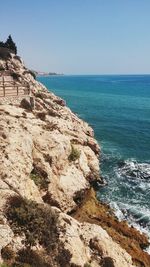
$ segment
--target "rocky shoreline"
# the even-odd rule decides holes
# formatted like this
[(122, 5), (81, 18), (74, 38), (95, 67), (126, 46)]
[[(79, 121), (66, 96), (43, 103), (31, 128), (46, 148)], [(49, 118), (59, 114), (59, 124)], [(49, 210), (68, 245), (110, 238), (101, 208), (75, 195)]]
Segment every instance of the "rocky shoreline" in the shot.
[(119, 222), (109, 207), (98, 202), (91, 187), (94, 182), (104, 183), (99, 176), (99, 158), (100, 148), (94, 137), (93, 129), (85, 122), (80, 119), (66, 106), (65, 101), (51, 93), (41, 84), (35, 80), (31, 73), (24, 65), (21, 59), (11, 54), (8, 60), (0, 60), (0, 68), (17, 74), (18, 82), (28, 82), (32, 94), (31, 98), (5, 99), (0, 99), (0, 151), (1, 155), (0, 182), (0, 249), (1, 253), (0, 262), (7, 266), (60, 267), (70, 266), (75, 267), (115, 267), (150, 266), (150, 256), (142, 250), (148, 245), (147, 237), (141, 234), (135, 229), (128, 226), (126, 222)]
[(150, 262), (150, 255), (143, 251), (149, 244), (149, 240), (145, 234), (141, 234), (138, 230), (133, 227), (129, 227), (126, 221), (119, 222), (112, 210), (108, 205), (101, 203), (97, 200), (95, 191), (91, 188), (87, 193), (83, 201), (72, 215), (73, 217), (81, 222), (86, 222), (99, 225), (104, 229), (105, 229), (115, 242), (119, 243), (121, 247), (127, 251), (132, 257), (135, 266), (149, 266)]

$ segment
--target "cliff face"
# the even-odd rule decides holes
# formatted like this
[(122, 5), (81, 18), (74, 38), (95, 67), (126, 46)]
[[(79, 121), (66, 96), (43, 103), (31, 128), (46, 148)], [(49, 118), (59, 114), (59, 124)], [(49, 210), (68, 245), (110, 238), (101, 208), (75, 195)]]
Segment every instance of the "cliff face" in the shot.
[(41, 84), (33, 79), (31, 74), (25, 67), (21, 59), (17, 57), (13, 57), (7, 60), (0, 60), (0, 68), (8, 71), (17, 73), (18, 80), (21, 82), (28, 82), (34, 98), (34, 109), (28, 98), (21, 100), (12, 98), (0, 99), (0, 157), (1, 161), (0, 168), (0, 239), (1, 261), (6, 262), (10, 266), (74, 266), (88, 267), (92, 266), (115, 267), (129, 267), (133, 266), (132, 259), (130, 255), (118, 244), (114, 241), (102, 227), (88, 222), (80, 221), (68, 215), (78, 208), (91, 186), (91, 182), (96, 181), (102, 182), (99, 176), (99, 147), (94, 137), (93, 129), (86, 123), (80, 119), (66, 106), (64, 101), (50, 92)]

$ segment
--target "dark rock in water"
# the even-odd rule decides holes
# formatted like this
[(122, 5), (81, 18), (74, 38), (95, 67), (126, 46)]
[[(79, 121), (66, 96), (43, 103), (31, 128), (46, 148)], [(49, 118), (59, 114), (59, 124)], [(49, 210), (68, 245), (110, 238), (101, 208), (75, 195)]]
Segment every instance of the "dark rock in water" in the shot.
[(124, 167), (126, 163), (124, 162), (126, 161), (120, 160), (117, 164), (119, 168)]
[(103, 187), (107, 185), (108, 184), (106, 180), (102, 177), (101, 176), (101, 180), (94, 180), (90, 182), (91, 186), (97, 191), (100, 187)]

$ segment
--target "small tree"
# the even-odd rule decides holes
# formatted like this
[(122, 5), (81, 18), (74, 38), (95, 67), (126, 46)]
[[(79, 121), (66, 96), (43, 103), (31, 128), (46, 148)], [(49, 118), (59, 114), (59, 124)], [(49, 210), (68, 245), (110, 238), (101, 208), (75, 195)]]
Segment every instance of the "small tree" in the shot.
[(17, 47), (13, 40), (12, 39), (11, 35), (9, 35), (6, 42), (5, 43), (5, 47), (11, 50), (16, 54), (17, 54)]
[(0, 42), (0, 47), (5, 47), (5, 43), (1, 41)]

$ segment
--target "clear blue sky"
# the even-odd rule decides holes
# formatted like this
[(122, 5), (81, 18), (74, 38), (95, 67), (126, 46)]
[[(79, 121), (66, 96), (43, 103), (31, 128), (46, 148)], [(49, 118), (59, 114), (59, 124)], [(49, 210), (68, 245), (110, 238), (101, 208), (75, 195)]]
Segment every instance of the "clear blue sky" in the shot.
[(117, 74), (122, 73), (126, 74), (139, 73), (150, 73), (150, 0), (7, 0), (1, 1), (0, 10), (1, 16), (0, 39), (5, 40), (10, 33), (18, 46), (18, 52), (23, 58), (28, 67), (38, 70), (49, 71), (63, 72), (67, 74)]

